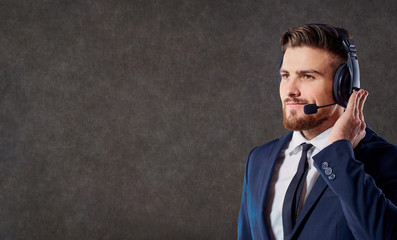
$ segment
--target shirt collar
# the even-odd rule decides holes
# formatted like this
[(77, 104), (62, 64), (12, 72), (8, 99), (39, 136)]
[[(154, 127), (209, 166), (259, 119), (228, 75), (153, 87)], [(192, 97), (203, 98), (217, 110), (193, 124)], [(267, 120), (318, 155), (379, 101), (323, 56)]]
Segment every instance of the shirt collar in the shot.
[(291, 149), (291, 151), (287, 154), (293, 154), (297, 152), (297, 148), (303, 143), (309, 143), (311, 144), (320, 151), (328, 145), (328, 141), (330, 133), (332, 129), (332, 127), (331, 127), (318, 135), (314, 138), (309, 141), (302, 135), (300, 131), (294, 131), (293, 134), (292, 138), (289, 145), (289, 149)]

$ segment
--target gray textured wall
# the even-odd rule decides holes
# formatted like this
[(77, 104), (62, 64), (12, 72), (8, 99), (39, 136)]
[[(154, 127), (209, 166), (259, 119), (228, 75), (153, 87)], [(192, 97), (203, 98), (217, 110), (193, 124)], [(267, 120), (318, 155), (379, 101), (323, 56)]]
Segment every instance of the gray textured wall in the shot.
[(397, 2), (390, 0), (380, 4), (375, 1), (297, 0), (290, 1), (188, 0), (149, 1), (143, 0), (121, 1), (65, 1), (1, 0), (0, 8), (0, 239), (235, 239), (245, 160), (250, 149), (286, 133), (281, 124), (281, 111), (278, 93), (277, 71), (280, 56), (279, 37), (286, 28), (312, 22), (324, 22), (345, 27), (352, 32), (358, 49), (362, 78), (362, 87), (370, 92), (365, 111), (367, 120), (373, 129), (395, 144), (397, 139), (396, 120), (397, 32)]

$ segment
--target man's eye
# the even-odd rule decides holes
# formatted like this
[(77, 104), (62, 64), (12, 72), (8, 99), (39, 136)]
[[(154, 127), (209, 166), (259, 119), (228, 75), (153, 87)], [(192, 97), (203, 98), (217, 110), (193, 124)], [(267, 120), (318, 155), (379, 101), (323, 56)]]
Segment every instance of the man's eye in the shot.
[(302, 77), (305, 79), (309, 80), (314, 79), (314, 77), (310, 75), (303, 75)]
[(281, 76), (283, 79), (287, 79), (289, 76), (289, 74), (283, 73), (285, 74), (281, 74)]

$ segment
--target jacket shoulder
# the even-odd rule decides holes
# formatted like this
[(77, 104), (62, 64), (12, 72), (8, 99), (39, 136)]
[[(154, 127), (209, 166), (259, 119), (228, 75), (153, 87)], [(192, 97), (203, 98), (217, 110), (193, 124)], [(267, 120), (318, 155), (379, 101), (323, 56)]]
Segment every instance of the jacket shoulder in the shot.
[(369, 154), (373, 153), (377, 155), (378, 156), (377, 158), (382, 157), (380, 156), (387, 155), (389, 159), (392, 156), (396, 158), (397, 158), (397, 146), (388, 142), (388, 141), (383, 138), (376, 133), (371, 129), (368, 126), (366, 130), (366, 135), (363, 140), (362, 140), (358, 146), (358, 149), (354, 149), (356, 153), (360, 153), (358, 152)]
[(249, 153), (249, 158), (259, 155), (263, 156), (264, 155), (268, 155), (272, 153), (274, 152), (272, 151), (280, 151), (284, 146), (291, 138), (292, 136), (292, 132), (288, 133), (288, 134), (276, 139), (270, 141), (264, 144), (257, 146), (251, 150), (250, 155)]

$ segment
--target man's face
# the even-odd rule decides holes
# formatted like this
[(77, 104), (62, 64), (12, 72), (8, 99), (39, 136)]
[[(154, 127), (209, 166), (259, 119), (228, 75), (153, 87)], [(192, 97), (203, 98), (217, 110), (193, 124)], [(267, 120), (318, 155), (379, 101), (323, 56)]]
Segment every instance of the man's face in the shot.
[(335, 102), (332, 91), (334, 69), (332, 64), (336, 59), (326, 51), (321, 49), (303, 46), (304, 47), (288, 47), (285, 53), (280, 71), (282, 78), (280, 85), (280, 93), (283, 109), (283, 122), (285, 127), (290, 130), (308, 130), (323, 126), (332, 126), (341, 113), (341, 108), (337, 105), (318, 109), (318, 113), (310, 115), (305, 114), (302, 107), (307, 104), (315, 104), (319, 106), (330, 104)]

